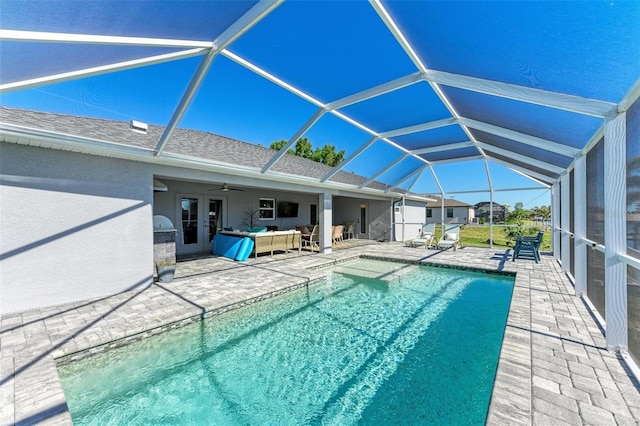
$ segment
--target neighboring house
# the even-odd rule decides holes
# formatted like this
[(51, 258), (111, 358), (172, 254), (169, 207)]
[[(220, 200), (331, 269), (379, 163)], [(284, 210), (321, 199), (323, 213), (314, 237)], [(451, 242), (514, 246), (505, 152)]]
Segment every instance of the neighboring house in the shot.
[(141, 125), (130, 127), (130, 123), (0, 107), (0, 242), (2, 285), (0, 289), (0, 312), (14, 312), (99, 297), (147, 287), (153, 280), (153, 215), (166, 216), (177, 230), (176, 249), (178, 254), (210, 252), (212, 238), (221, 227), (245, 229), (251, 219), (250, 210), (258, 210), (255, 224), (280, 229), (291, 229), (298, 225), (320, 224), (321, 252), (331, 251), (331, 225), (355, 220), (357, 238), (393, 239), (392, 207), (399, 194), (385, 191), (389, 186), (374, 181), (360, 189), (366, 178), (341, 170), (323, 183), (319, 181), (333, 169), (325, 165), (292, 155), (285, 155), (268, 170), (262, 170), (277, 151), (205, 132), (176, 128), (161, 154), (156, 153), (156, 146), (165, 129), (159, 126)]
[[(485, 202), (481, 202), (474, 205), (476, 219), (478, 220), (482, 218), (489, 222), (489, 218), (491, 205), (491, 202), (487, 201)], [(497, 203), (493, 202), (493, 223), (501, 222), (505, 221), (507, 212), (505, 206), (501, 205)]]
[(436, 201), (428, 201), (426, 204), (426, 223), (442, 223), (443, 220), (445, 224), (466, 224), (474, 222), (475, 212), (473, 206), (455, 199), (444, 199), (444, 216), (443, 211), (442, 199), (438, 197), (433, 197)]

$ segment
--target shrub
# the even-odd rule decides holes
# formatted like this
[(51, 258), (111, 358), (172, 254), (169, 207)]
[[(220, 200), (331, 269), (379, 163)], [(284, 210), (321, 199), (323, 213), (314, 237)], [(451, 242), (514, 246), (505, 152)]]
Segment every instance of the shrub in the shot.
[(507, 242), (508, 245), (512, 245), (517, 237), (522, 236), (535, 236), (539, 230), (535, 227), (527, 226), (521, 223), (513, 225), (509, 226), (505, 226), (504, 231)]

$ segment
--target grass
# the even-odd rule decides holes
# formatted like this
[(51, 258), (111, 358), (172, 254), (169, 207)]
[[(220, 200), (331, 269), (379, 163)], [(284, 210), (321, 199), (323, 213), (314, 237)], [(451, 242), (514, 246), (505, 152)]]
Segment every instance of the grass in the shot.
[[(480, 226), (463, 226), (460, 233), (461, 242), (463, 246), (490, 247), (489, 239), (490, 231), (488, 225), (482, 225)], [(513, 246), (508, 244), (504, 230), (506, 227), (502, 225), (493, 225), (493, 237), (494, 247), (501, 247), (508, 248)], [(543, 237), (540, 249), (542, 251), (551, 251), (551, 233), (547, 228)], [(440, 226), (436, 226), (436, 236), (442, 235), (441, 234)]]

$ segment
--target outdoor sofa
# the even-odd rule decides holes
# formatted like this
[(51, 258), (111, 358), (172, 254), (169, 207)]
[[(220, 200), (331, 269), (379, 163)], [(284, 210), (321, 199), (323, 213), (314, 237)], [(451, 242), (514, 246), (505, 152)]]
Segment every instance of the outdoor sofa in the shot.
[(283, 231), (252, 232), (234, 231), (222, 231), (221, 234), (241, 238), (248, 237), (254, 241), (254, 246), (251, 254), (256, 258), (259, 253), (268, 253), (272, 256), (274, 252), (281, 251), (286, 253), (291, 250), (296, 250), (301, 251), (301, 232), (293, 230), (287, 230)]

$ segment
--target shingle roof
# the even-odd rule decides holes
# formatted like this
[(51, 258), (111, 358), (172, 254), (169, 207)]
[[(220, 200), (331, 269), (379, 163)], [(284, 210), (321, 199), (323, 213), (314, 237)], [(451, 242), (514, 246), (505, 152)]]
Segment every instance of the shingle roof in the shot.
[[(64, 134), (153, 150), (164, 131), (164, 126), (148, 125), (147, 134), (131, 131), (128, 122), (108, 120), (103, 119), (0, 107), (0, 121), (5, 123)], [(195, 130), (178, 128), (174, 132), (165, 148), (164, 152), (191, 156), (236, 165), (258, 168), (262, 167), (276, 154), (275, 150), (211, 133)], [(287, 153), (272, 167), (274, 171), (319, 179), (328, 173), (333, 167)], [(365, 177), (344, 171), (339, 171), (329, 181), (359, 186), (365, 181)], [(373, 181), (366, 188), (385, 190), (388, 186), (382, 183)]]
[[(450, 199), (444, 198), (444, 207), (462, 207), (473, 208), (473, 206), (455, 199), (449, 198)], [(442, 207), (441, 197), (431, 196), (437, 201), (430, 201), (426, 203), (426, 208), (438, 208)]]

